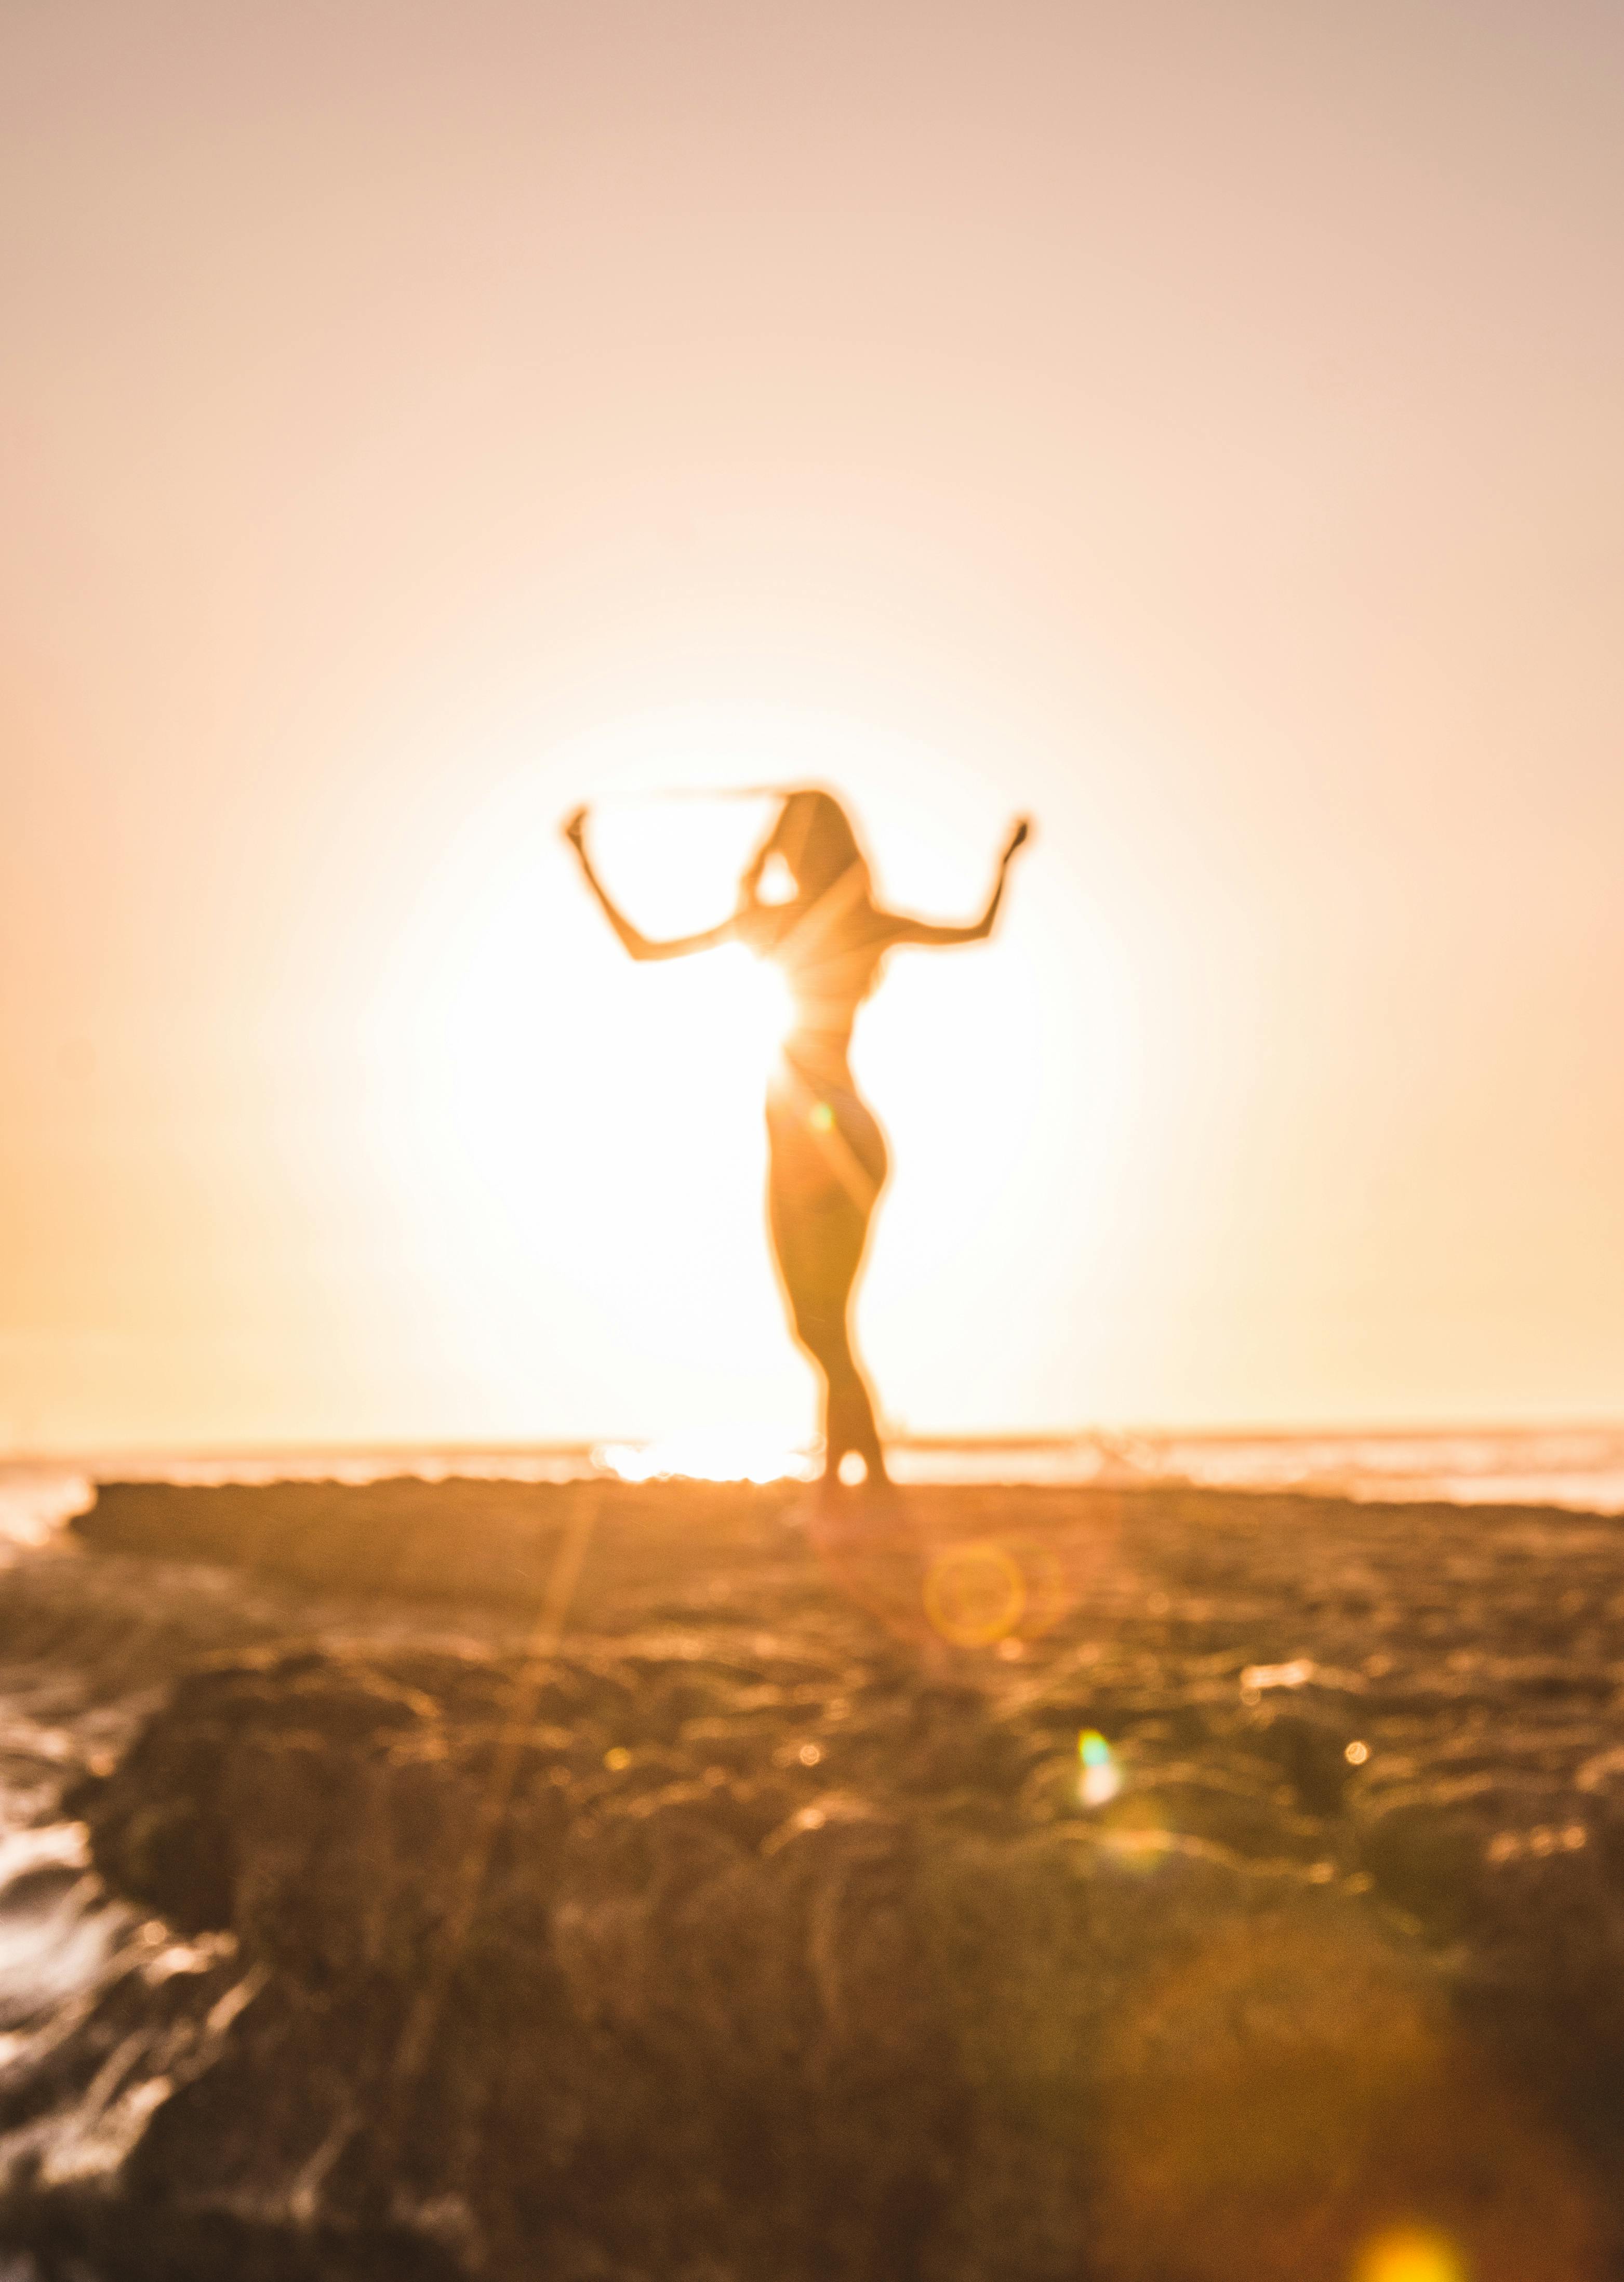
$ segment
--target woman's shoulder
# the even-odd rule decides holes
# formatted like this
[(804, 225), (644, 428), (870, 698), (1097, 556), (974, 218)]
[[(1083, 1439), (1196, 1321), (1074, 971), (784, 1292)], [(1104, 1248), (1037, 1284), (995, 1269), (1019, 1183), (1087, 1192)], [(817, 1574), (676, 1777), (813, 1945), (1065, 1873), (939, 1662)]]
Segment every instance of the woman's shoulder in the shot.
[(746, 901), (735, 912), (732, 925), (735, 939), (753, 951), (764, 954), (771, 951), (781, 939), (784, 930), (782, 907)]

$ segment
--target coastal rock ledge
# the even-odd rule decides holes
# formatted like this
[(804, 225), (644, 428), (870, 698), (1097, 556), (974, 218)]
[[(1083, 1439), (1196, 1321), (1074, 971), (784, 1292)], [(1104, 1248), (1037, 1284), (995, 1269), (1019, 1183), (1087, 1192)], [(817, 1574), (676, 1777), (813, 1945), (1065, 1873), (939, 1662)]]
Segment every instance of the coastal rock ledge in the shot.
[[(1340, 1509), (1308, 1500), (1177, 1497), (915, 1502), (929, 1546), (1022, 1545), (1032, 1572), (1084, 1581), (1049, 1598), (1041, 1633), (940, 1652), (874, 1617), (906, 1562), (863, 1607), (781, 1524), (781, 1497), (742, 1491), (683, 1499), (680, 1540), (655, 1495), (626, 1500), (618, 1538), (562, 1643), (397, 1598), (347, 1634), (356, 1610), (297, 1590), (254, 1603), (253, 1639), (210, 1642), (198, 1532), (214, 1493), (182, 1492), (143, 1559), (103, 1543), (6, 1580), (22, 1629), (89, 1594), (105, 1657), (112, 1607), (176, 1598), (168, 1670), (113, 1766), (82, 1772), (66, 1794), (120, 1918), (103, 1971), (81, 1997), (7, 2037), (0, 2067), (1, 2236), (46, 2275), (136, 2282), (1345, 2282), (1385, 2230), (1424, 2228), (1478, 2282), (1599, 2282), (1619, 2271), (1624, 2014), (1624, 1719), (1614, 1712), (1618, 1533), (1590, 1517)], [(1530, 1650), (1526, 1590), (1535, 1524), (1584, 1607)], [(527, 1491), (537, 1545), (556, 1540), (566, 1494)], [(1469, 1544), (1472, 1594), (1436, 1589)], [(1100, 1738), (1089, 1786), (1078, 1733)]]

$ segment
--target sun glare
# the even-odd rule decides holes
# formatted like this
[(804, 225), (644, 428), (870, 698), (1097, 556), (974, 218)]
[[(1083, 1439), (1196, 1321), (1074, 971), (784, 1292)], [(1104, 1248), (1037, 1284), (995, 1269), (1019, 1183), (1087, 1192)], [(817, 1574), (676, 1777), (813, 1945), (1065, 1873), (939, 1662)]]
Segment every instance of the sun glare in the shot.
[(776, 1437), (758, 1429), (724, 1428), (666, 1438), (652, 1443), (610, 1443), (594, 1448), (593, 1464), (617, 1479), (634, 1484), (673, 1479), (763, 1485), (786, 1479), (808, 1480), (815, 1469), (805, 1452), (786, 1448)]
[(692, 1013), (696, 1040), (703, 1040), (703, 1051), (719, 1060), (735, 1060), (753, 1077), (765, 1082), (792, 1022), (795, 1008), (784, 977), (777, 967), (739, 945), (727, 944), (696, 961)]
[[(645, 1439), (761, 1427), (779, 1463), (810, 1436), (813, 1387), (785, 1323), (764, 1227), (765, 1086), (793, 1012), (782, 974), (738, 944), (672, 961), (633, 963), (593, 906), (558, 836), (561, 818), (585, 798), (592, 856), (620, 907), (654, 941), (709, 930), (734, 908), (741, 873), (777, 811), (772, 783), (835, 782), (849, 790), (874, 856), (879, 889), (902, 909), (953, 920), (977, 907), (1006, 819), (987, 791), (936, 756), (846, 720), (701, 709), (610, 725), (521, 767), (467, 818), (428, 877), (376, 1003), (371, 1031), (369, 1170), (385, 1184), (398, 1255), (441, 1371), (467, 1391), (468, 1431), (548, 1434), (592, 1424)], [(1114, 1146), (1109, 1105), (1123, 1095), (1120, 1039), (1078, 984), (1107, 971), (1097, 944), (1037, 967), (1022, 943), (1033, 884), (1024, 874), (994, 944), (963, 958), (899, 955), (859, 1023), (853, 1060), (890, 1137), (894, 1167), (860, 1300), (872, 1361), (897, 1412), (927, 1418), (957, 1406), (967, 1377), (978, 1407), (994, 1400), (960, 1335), (967, 1311), (999, 1312), (1004, 1285), (1054, 1234), (1049, 1191), (1109, 1202), (1096, 1156)], [(678, 1469), (749, 1475), (765, 1458), (695, 1454)], [(1091, 1116), (1080, 1124), (1066, 1092), (1085, 1052)]]

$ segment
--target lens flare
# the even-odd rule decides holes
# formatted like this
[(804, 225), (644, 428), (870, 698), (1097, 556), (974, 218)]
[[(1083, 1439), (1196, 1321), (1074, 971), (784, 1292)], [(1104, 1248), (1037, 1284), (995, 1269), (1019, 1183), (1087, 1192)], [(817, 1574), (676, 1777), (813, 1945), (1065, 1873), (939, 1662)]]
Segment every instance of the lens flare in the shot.
[(926, 1614), (936, 1631), (952, 1646), (989, 1647), (1016, 1631), (1026, 1611), (1027, 1591), (1021, 1566), (1006, 1548), (990, 1541), (952, 1547), (936, 1556), (927, 1575), (923, 1594)]
[(1080, 1766), (1078, 1789), (1079, 1803), (1089, 1808), (1107, 1805), (1117, 1796), (1122, 1788), (1123, 1778), (1116, 1757), (1101, 1734), (1087, 1728), (1079, 1734), (1078, 1752)]
[(1469, 2282), (1469, 2270), (1457, 2247), (1447, 2235), (1432, 2228), (1407, 2225), (1386, 2231), (1365, 2247), (1353, 2271), (1352, 2282)]

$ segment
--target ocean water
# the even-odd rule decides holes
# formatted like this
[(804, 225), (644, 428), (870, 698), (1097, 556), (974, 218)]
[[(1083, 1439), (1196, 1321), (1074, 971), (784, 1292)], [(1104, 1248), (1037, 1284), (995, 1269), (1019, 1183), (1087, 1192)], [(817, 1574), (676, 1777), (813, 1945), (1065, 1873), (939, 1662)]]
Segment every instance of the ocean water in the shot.
[[(889, 1446), (894, 1473), (903, 1483), (1142, 1486), (1160, 1484), (1304, 1492), (1353, 1499), (1553, 1506), (1605, 1514), (1624, 1514), (1624, 1424), (1562, 1428), (1426, 1429), (1201, 1434), (1092, 1431), (1068, 1436), (908, 1440)], [(363, 1483), (392, 1475), (556, 1482), (597, 1478), (640, 1481), (675, 1477), (723, 1480), (806, 1479), (813, 1470), (810, 1455), (746, 1430), (659, 1440), (498, 1449), (389, 1448), (222, 1453), (119, 1453), (0, 1460), (0, 1545), (40, 1545), (92, 1501), (98, 1480), (144, 1479), (198, 1484), (303, 1479)]]

